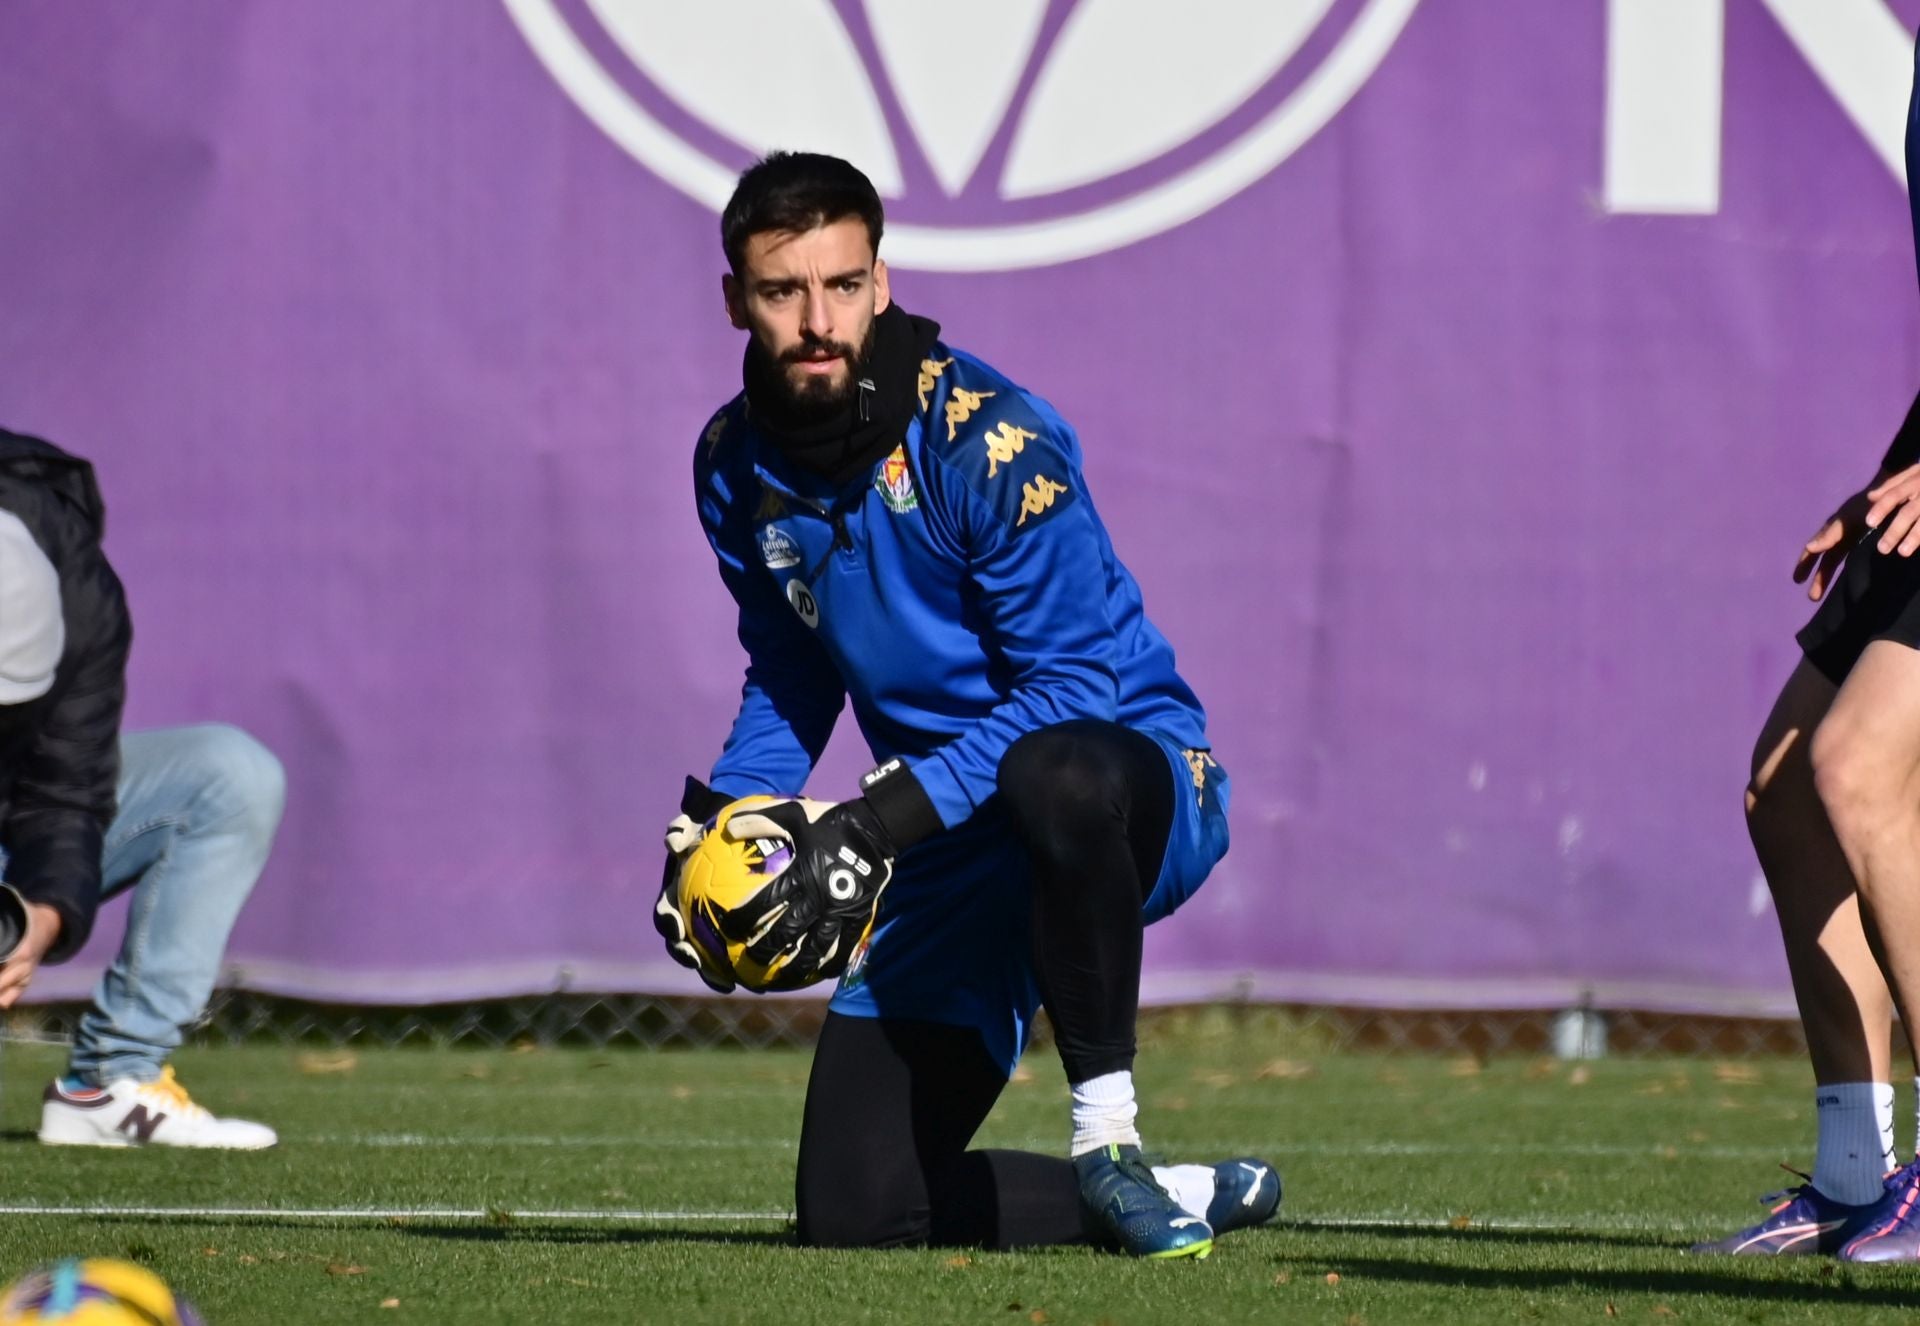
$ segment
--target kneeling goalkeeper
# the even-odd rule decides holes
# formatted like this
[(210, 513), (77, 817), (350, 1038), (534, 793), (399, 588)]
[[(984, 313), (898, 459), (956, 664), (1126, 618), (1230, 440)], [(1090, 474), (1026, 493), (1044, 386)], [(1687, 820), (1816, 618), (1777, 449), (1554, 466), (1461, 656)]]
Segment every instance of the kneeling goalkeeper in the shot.
[[(745, 794), (788, 795), (805, 783), (847, 698), (878, 761), (856, 799), (834, 804), (790, 800), (762, 812), (750, 832), (789, 840), (793, 863), (727, 925), (788, 988), (839, 975), (808, 1086), (796, 1181), (799, 1239), (813, 1245), (880, 1246), (934, 1242), (1009, 1247), (1096, 1240), (1142, 1257), (1205, 1256), (1216, 1233), (1269, 1218), (1280, 1201), (1279, 1176), (1258, 1160), (1152, 1168), (1141, 1158), (1132, 1077), (1143, 926), (1173, 912), (1227, 850), (1227, 776), (1209, 753), (1203, 713), (1112, 547), (1085, 488), (1076, 434), (1051, 408), (892, 303), (880, 245), (882, 204), (865, 175), (833, 156), (775, 153), (744, 173), (722, 219), (727, 314), (747, 336), (743, 390), (709, 422), (696, 448), (698, 512), (739, 612), (739, 637), (749, 657), (741, 709), (707, 787), (692, 781), (669, 847), (683, 852), (715, 811)], [(1072, 1163), (1030, 1153), (966, 1149), (1016, 1064), (1037, 1006), (1047, 1009), (1072, 1092)], [(723, 991), (735, 983), (722, 950), (690, 929), (672, 900), (673, 859), (655, 919), (675, 956)]]

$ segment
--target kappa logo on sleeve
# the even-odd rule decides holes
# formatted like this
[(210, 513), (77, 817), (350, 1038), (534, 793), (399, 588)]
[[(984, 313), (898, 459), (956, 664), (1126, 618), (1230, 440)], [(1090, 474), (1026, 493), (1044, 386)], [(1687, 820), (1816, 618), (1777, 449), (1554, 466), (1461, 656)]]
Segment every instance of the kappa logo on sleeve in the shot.
[(1023, 486), (1020, 513), (1015, 523), (1016, 529), (1025, 526), (1029, 518), (1042, 516), (1053, 508), (1056, 498), (1069, 491), (1067, 485), (1053, 481), (1042, 475)]
[(1027, 442), (1036, 439), (1039, 435), (1036, 431), (1023, 429), (1003, 420), (982, 436), (988, 456), (988, 478), (997, 477), (999, 466), (1011, 462), (1016, 455), (1023, 451)]
[(920, 407), (923, 412), (930, 406), (929, 395), (947, 367), (951, 366), (954, 360), (950, 357), (942, 360), (922, 359), (917, 384)]
[(954, 441), (959, 426), (967, 422), (984, 401), (997, 395), (994, 391), (973, 392), (956, 386), (951, 392), (945, 408), (948, 441)]

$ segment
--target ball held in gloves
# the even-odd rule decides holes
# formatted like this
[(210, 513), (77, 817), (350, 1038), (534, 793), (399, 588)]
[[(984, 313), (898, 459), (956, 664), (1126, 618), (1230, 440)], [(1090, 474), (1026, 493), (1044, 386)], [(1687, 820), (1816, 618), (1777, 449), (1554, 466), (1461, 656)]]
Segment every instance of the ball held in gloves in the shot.
[(792, 860), (791, 844), (776, 838), (737, 838), (727, 830), (734, 815), (754, 812), (787, 799), (758, 795), (738, 799), (719, 811), (705, 827), (704, 835), (682, 863), (674, 895), (689, 940), (717, 970), (730, 970), (738, 983), (754, 991), (778, 987), (790, 955), (776, 953), (755, 956), (748, 953), (785, 910), (763, 896)]

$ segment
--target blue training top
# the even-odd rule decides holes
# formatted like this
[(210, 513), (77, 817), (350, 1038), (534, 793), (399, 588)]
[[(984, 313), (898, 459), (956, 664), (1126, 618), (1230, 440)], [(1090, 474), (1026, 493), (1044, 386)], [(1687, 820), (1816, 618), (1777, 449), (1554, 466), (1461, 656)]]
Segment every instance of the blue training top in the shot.
[(1009, 744), (1028, 731), (1070, 719), (1097, 718), (1160, 731), (1183, 747), (1206, 747), (1203, 707), (1177, 672), (1171, 646), (1146, 617), (1137, 584), (1116, 556), (1087, 491), (1076, 434), (1051, 406), (963, 351), (936, 342), (919, 367), (919, 409), (899, 446), (859, 479), (840, 486), (794, 464), (754, 425), (744, 391), (710, 420), (696, 449), (695, 474), (699, 516), (739, 612), (738, 636), (749, 657), (741, 707), (709, 782), (725, 796), (797, 793), (824, 748), (846, 696), (876, 760), (903, 759), (949, 830), (960, 825), (995, 792), (996, 769)]

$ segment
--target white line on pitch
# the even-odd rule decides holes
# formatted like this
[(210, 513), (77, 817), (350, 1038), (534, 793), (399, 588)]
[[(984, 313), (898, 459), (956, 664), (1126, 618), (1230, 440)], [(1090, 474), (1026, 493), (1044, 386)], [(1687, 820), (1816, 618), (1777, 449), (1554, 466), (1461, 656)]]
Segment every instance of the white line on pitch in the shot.
[(534, 1148), (593, 1148), (620, 1147), (703, 1150), (732, 1150), (797, 1149), (797, 1139), (766, 1140), (660, 1136), (442, 1135), (393, 1133), (389, 1134), (323, 1134), (282, 1136), (282, 1143), (330, 1146), (356, 1146), (378, 1149), (399, 1148), (529, 1147)]
[[(1395, 1142), (1261, 1141), (1203, 1139), (1181, 1143), (1183, 1153), (1239, 1153), (1274, 1156), (1396, 1157), (1425, 1156), (1480, 1156), (1583, 1157), (1613, 1159), (1644, 1159), (1775, 1160), (1782, 1154), (1782, 1147), (1754, 1146), (1741, 1147), (1692, 1144), (1519, 1143), (1491, 1145)], [(434, 1149), (476, 1147), (583, 1148), (647, 1148), (715, 1150), (792, 1150), (798, 1145), (796, 1139), (731, 1139), (661, 1135), (441, 1135), (408, 1133), (285, 1135), (282, 1143), (312, 1145)], [(997, 1139), (995, 1145), (1013, 1145), (1049, 1152), (1057, 1145), (1057, 1139), (1031, 1138)]]
[(208, 1207), (117, 1206), (111, 1205), (66, 1206), (30, 1205), (0, 1205), (0, 1216), (134, 1217), (160, 1219), (215, 1218), (237, 1219), (272, 1218), (328, 1220), (332, 1219), (493, 1219), (648, 1222), (783, 1222), (791, 1219), (790, 1213), (763, 1211), (670, 1211), (627, 1209), (595, 1210), (506, 1210), (482, 1208), (420, 1207), (366, 1208)]
[[(0, 1216), (170, 1219), (407, 1220), (488, 1220), (631, 1223), (787, 1223), (792, 1213), (772, 1211), (680, 1211), (633, 1209), (509, 1209), (434, 1207), (344, 1208), (89, 1206), (28, 1205), (0, 1205)], [(1666, 1221), (1593, 1213), (1529, 1216), (1320, 1213), (1282, 1217), (1281, 1228), (1315, 1229), (1368, 1228), (1386, 1230), (1446, 1232), (1501, 1231), (1555, 1233), (1607, 1232), (1685, 1235), (1702, 1227), (1699, 1221)]]
[(1391, 1230), (1447, 1232), (1502, 1231), (1521, 1232), (1691, 1234), (1706, 1226), (1700, 1220), (1666, 1220), (1596, 1214), (1513, 1217), (1472, 1215), (1434, 1216), (1318, 1213), (1310, 1216), (1281, 1216), (1281, 1225), (1307, 1229), (1337, 1229), (1357, 1227)]

